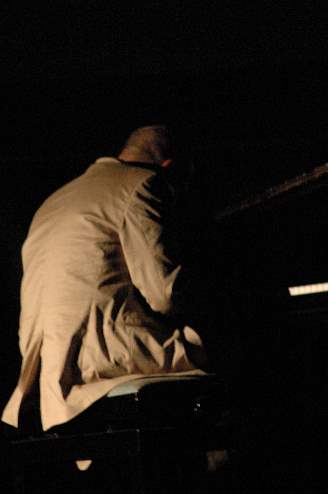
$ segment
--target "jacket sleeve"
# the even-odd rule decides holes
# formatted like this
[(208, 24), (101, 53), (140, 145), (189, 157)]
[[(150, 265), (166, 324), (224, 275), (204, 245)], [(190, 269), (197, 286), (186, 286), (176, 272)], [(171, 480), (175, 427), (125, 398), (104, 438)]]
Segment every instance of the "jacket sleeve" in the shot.
[(138, 185), (133, 193), (125, 213), (123, 222), (120, 232), (120, 239), (123, 251), (133, 285), (138, 289), (152, 309), (167, 315), (177, 312), (173, 298), (173, 289), (182, 266), (177, 259), (176, 237), (174, 233), (174, 226), (172, 222), (172, 204), (174, 200), (172, 192), (162, 176), (158, 174), (150, 177)]

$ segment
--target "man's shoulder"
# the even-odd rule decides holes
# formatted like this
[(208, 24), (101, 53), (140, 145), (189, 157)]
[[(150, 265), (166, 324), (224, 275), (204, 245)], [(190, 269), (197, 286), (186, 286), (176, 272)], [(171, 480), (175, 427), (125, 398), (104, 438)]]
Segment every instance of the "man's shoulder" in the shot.
[(104, 180), (114, 183), (117, 187), (121, 185), (125, 187), (128, 186), (133, 189), (140, 183), (147, 181), (158, 174), (156, 167), (142, 163), (128, 162), (124, 162), (116, 158), (108, 157), (101, 157), (88, 167), (83, 176), (87, 180), (93, 177), (100, 177)]
[(49, 206), (56, 204), (62, 204), (71, 205), (77, 202), (81, 196), (84, 204), (89, 200), (99, 202), (103, 196), (107, 196), (109, 191), (114, 196), (121, 195), (128, 198), (138, 186), (144, 183), (152, 182), (153, 177), (157, 175), (156, 171), (148, 167), (143, 167), (136, 164), (125, 164), (115, 158), (105, 157), (98, 159), (87, 168), (85, 172), (64, 184), (47, 197), (40, 207), (38, 211), (42, 211)]
[(100, 158), (88, 169), (86, 175), (91, 173), (95, 174), (99, 174), (103, 176), (107, 175), (108, 178), (115, 190), (115, 194), (122, 194), (128, 202), (144, 198), (156, 198), (166, 202), (172, 201), (172, 190), (164, 175), (163, 170), (159, 165), (140, 162), (128, 162), (110, 158)]
[(50, 195), (38, 209), (37, 214), (43, 213), (50, 208), (61, 206), (67, 209), (77, 206), (80, 202), (84, 206), (87, 202), (94, 203), (98, 203), (104, 200), (108, 201), (108, 193), (113, 197), (120, 197), (128, 201), (135, 191), (139, 188), (147, 187), (155, 181), (158, 174), (155, 169), (148, 167), (144, 167), (137, 164), (124, 163), (115, 158), (104, 157), (98, 159), (87, 168), (83, 174), (64, 184)]
[(145, 163), (133, 162), (126, 162), (113, 157), (100, 157), (93, 163), (88, 167), (85, 173), (88, 175), (93, 174), (101, 174), (103, 173), (108, 174), (119, 173), (123, 173), (131, 177), (141, 178), (151, 176), (157, 174), (156, 166)]

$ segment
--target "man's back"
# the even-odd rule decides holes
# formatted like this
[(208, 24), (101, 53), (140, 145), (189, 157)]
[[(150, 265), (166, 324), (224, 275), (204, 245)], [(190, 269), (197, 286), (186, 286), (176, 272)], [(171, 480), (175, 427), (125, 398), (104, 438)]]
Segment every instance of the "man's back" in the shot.
[(188, 343), (199, 348), (201, 357), (202, 347), (198, 335), (189, 328), (186, 332), (173, 326), (168, 317), (172, 307), (172, 287), (181, 267), (163, 246), (164, 213), (172, 200), (169, 189), (152, 167), (130, 166), (112, 158), (102, 158), (89, 168), (85, 174), (66, 185), (49, 197), (34, 216), (27, 239), (23, 247), (23, 263), (24, 273), (21, 292), (20, 347), (23, 359), (20, 381), (3, 415), (4, 421), (17, 426), (19, 408), (23, 398), (29, 393), (40, 374), (41, 416), (44, 430), (71, 419), (82, 411), (120, 382), (142, 375), (194, 370), (197, 364), (189, 361), (187, 353)]
[(119, 236), (125, 212), (134, 189), (138, 183), (153, 175), (152, 171), (134, 167), (128, 167), (113, 159), (102, 159), (90, 167), (87, 172), (58, 190), (47, 199), (34, 216), (27, 239), (23, 247), (23, 261), (24, 275), (22, 287), (22, 297), (23, 318), (38, 311), (41, 296), (43, 309), (47, 311), (75, 303), (84, 305), (94, 298), (101, 299), (102, 294), (108, 297), (108, 291), (115, 293), (117, 283), (121, 286), (131, 284), (122, 251)]

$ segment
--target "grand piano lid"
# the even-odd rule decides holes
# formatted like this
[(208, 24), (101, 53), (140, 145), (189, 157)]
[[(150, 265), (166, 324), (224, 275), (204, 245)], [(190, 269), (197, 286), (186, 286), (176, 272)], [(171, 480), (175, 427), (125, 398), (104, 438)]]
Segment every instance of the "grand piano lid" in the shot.
[(219, 222), (233, 215), (238, 214), (246, 210), (258, 207), (272, 207), (279, 201), (285, 201), (297, 194), (304, 193), (311, 193), (314, 187), (317, 187), (325, 181), (328, 182), (328, 163), (323, 164), (323, 165), (316, 167), (311, 172), (306, 172), (291, 179), (287, 180), (281, 184), (273, 186), (260, 193), (250, 197), (236, 204), (229, 206), (223, 210), (216, 213), (215, 220)]

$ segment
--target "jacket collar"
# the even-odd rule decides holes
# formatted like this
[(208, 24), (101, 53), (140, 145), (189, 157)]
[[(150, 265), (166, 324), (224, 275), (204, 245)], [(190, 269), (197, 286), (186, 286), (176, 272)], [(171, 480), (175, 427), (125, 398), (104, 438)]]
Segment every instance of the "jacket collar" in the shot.
[(131, 161), (125, 161), (114, 157), (104, 156), (106, 157), (101, 157), (96, 160), (94, 164), (110, 162), (114, 162), (112, 161), (118, 162), (126, 166), (133, 167), (148, 169), (157, 172), (158, 172), (162, 169), (156, 164), (147, 163), (143, 162)]

